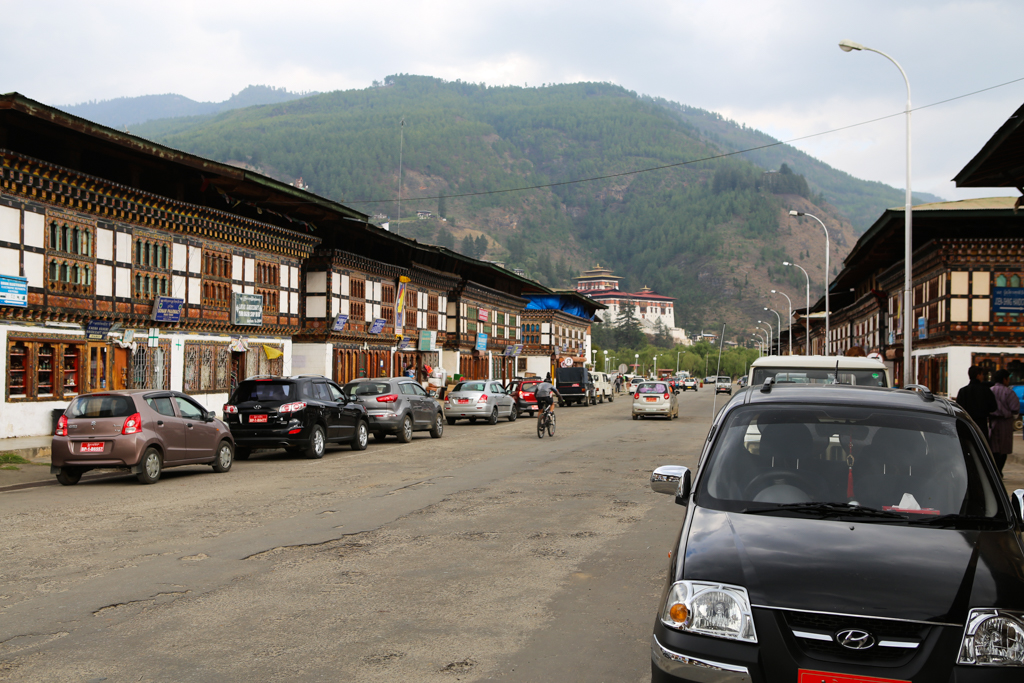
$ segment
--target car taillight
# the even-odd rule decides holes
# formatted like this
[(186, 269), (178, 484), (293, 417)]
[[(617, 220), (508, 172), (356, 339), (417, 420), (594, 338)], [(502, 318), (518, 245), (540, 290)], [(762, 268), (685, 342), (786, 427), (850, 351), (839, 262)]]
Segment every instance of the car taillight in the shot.
[(638, 392), (634, 394), (634, 399), (639, 399), (640, 397), (640, 396), (639, 392)]
[(291, 413), (296, 412), (302, 410), (307, 407), (307, 402), (294, 402), (292, 403), (284, 404), (279, 407), (278, 412), (281, 413)]
[(533, 400), (535, 397), (534, 393), (530, 392), (522, 392), (521, 394), (521, 398), (525, 400)]
[(572, 384), (572, 387), (577, 388), (581, 385), (578, 384)]
[(665, 392), (664, 397), (666, 400), (670, 399), (670, 394)]
[(141, 422), (141, 414), (137, 412), (131, 416), (127, 417), (123, 425), (121, 435), (129, 435), (138, 433), (142, 431)]
[(237, 414), (238, 410), (236, 406), (228, 404), (224, 404), (221, 411), (225, 414)]
[(66, 416), (63, 415), (59, 418), (57, 427), (54, 435), (61, 436), (68, 436), (68, 421)]
[(398, 394), (389, 394), (376, 397), (376, 401), (382, 403), (393, 403), (398, 401)]
[(488, 396), (485, 394), (481, 394), (481, 395), (478, 399), (477, 403), (484, 403), (488, 400)]

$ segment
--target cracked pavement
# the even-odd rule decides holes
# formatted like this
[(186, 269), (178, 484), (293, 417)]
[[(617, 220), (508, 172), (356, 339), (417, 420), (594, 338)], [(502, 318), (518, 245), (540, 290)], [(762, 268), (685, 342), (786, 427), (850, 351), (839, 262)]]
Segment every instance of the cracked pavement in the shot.
[(610, 404), (560, 409), (557, 436), (537, 440), (534, 420), (450, 426), (439, 441), (419, 433), (411, 444), (374, 443), (364, 452), (335, 447), (320, 461), (297, 459), (280, 452), (261, 453), (220, 475), (205, 467), (169, 469), (155, 486), (142, 486), (129, 477), (84, 482), (74, 487), (47, 486), (0, 493), (4, 535), (0, 573), (0, 681), (244, 680), (277, 681), (640, 681), (649, 679), (649, 638), (667, 567), (667, 553), (681, 520), (670, 498), (649, 491), (649, 472), (660, 463), (694, 466), (711, 418), (712, 393), (681, 394), (681, 419), (631, 421), (627, 397)]

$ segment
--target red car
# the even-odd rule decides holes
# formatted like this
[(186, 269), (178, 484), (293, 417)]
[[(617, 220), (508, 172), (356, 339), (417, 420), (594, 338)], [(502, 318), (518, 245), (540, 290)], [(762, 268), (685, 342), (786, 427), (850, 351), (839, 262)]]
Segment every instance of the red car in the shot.
[(515, 400), (519, 413), (530, 412), (531, 415), (535, 414), (537, 407), (537, 402), (534, 392), (536, 388), (542, 381), (538, 378), (531, 378), (527, 379), (517, 379), (512, 381), (509, 386), (509, 393)]

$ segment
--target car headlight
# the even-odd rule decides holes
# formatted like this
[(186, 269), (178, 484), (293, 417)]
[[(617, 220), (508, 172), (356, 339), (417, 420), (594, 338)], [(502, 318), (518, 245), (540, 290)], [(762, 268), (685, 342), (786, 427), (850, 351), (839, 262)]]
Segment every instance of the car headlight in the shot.
[(751, 643), (757, 642), (748, 595), (744, 587), (710, 582), (678, 581), (670, 589), (661, 616), (662, 624), (676, 630)]
[(1024, 666), (1024, 612), (995, 609), (972, 609), (969, 614), (957, 662), (961, 664), (1004, 666)]

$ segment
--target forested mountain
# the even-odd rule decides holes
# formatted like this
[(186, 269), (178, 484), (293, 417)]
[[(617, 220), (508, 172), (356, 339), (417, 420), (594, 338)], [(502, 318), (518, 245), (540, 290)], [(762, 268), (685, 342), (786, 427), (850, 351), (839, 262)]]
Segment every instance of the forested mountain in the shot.
[(306, 96), (306, 94), (292, 93), (283, 88), (258, 85), (247, 87), (224, 102), (198, 102), (177, 94), (150, 95), (89, 102), (73, 105), (57, 106), (64, 111), (115, 128), (122, 128), (155, 119), (212, 114), (224, 111), (257, 105), (278, 103)]
[[(551, 286), (570, 286), (572, 275), (599, 262), (616, 270), (631, 290), (645, 285), (677, 298), (677, 324), (691, 328), (726, 321), (749, 329), (753, 317), (765, 317), (763, 297), (772, 286), (784, 290), (802, 305), (804, 276), (780, 265), (783, 259), (803, 264), (815, 279), (813, 300), (822, 292), (824, 247), (820, 227), (788, 217), (788, 208), (813, 211), (829, 220), (833, 236), (833, 265), (852, 245), (854, 229), (829, 202), (854, 201), (811, 172), (829, 168), (796, 155), (793, 162), (765, 170), (740, 157), (703, 162), (727, 147), (666, 104), (609, 84), (583, 83), (536, 88), (498, 87), (413, 76), (393, 76), (374, 88), (330, 93), (207, 116), (153, 121), (134, 128), (133, 132), (186, 151), (253, 168), (287, 182), (301, 177), (310, 190), (380, 217), (403, 234), (520, 267)], [(397, 219), (399, 149), (403, 168), (401, 223)], [(416, 210), (433, 212), (433, 218), (417, 220)], [(893, 201), (880, 199), (875, 215)]]

